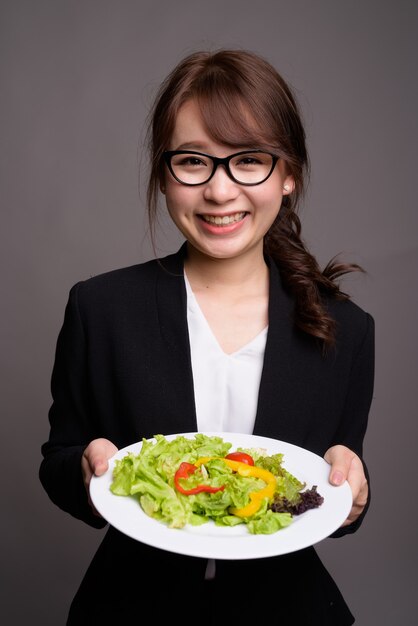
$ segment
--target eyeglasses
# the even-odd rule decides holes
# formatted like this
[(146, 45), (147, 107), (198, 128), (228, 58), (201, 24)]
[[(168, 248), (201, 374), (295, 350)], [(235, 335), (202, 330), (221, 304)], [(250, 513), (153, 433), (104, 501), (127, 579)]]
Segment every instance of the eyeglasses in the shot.
[(213, 177), (219, 165), (223, 165), (229, 177), (236, 183), (249, 186), (258, 185), (266, 181), (272, 173), (279, 157), (270, 153), (261, 150), (243, 151), (230, 155), (224, 158), (220, 158), (195, 151), (179, 150), (175, 151), (164, 151), (163, 157), (173, 177), (181, 184), (191, 186), (205, 184)]

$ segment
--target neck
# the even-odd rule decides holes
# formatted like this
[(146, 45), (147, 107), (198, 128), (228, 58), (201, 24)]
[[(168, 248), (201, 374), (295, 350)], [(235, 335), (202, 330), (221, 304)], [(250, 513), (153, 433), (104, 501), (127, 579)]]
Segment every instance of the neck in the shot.
[(268, 268), (265, 262), (262, 249), (257, 249), (233, 258), (215, 258), (207, 256), (188, 244), (185, 262), (185, 270), (190, 283), (195, 291), (203, 289), (230, 290), (238, 290), (242, 292), (246, 290), (265, 292), (268, 285)]

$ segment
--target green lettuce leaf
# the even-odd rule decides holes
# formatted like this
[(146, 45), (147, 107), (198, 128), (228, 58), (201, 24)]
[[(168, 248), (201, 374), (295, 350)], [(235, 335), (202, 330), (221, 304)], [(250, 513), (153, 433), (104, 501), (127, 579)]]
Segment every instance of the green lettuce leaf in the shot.
[[(174, 528), (181, 528), (188, 524), (196, 526), (211, 520), (217, 525), (232, 526), (245, 523), (251, 534), (271, 534), (289, 525), (293, 519), (291, 513), (273, 513), (266, 498), (257, 513), (249, 518), (244, 519), (229, 513), (231, 507), (242, 508), (248, 504), (250, 493), (265, 487), (264, 481), (254, 477), (245, 477), (233, 471), (223, 460), (233, 445), (219, 437), (197, 433), (192, 440), (181, 435), (171, 440), (160, 434), (155, 435), (153, 439), (143, 439), (140, 454), (129, 453), (115, 463), (113, 478), (110, 489), (115, 495), (135, 497), (146, 514)], [(238, 449), (252, 456), (256, 465), (274, 474), (277, 479), (276, 494), (292, 502), (296, 501), (301, 490), (305, 485), (283, 468), (283, 454), (267, 455), (263, 449)], [(223, 490), (213, 493), (203, 492), (191, 495), (182, 494), (175, 488), (174, 475), (182, 462), (195, 463), (201, 457), (210, 457), (208, 461), (181, 483), (188, 489), (203, 483), (215, 487), (225, 486)]]

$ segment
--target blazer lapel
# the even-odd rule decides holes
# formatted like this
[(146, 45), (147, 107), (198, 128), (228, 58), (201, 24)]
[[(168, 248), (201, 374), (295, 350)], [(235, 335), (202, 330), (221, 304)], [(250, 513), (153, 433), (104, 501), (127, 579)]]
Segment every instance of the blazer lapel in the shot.
[[(303, 445), (306, 432), (309, 396), (302, 384), (307, 381), (306, 370), (312, 367), (312, 345), (293, 328), (293, 300), (283, 287), (278, 269), (274, 261), (267, 259), (270, 269), (269, 306), (269, 326), (254, 429), (254, 433), (290, 442), (296, 445)], [(178, 431), (187, 432), (197, 432), (197, 425), (193, 379), (187, 319), (187, 296), (184, 281), (184, 259), (186, 248), (185, 243), (178, 253), (162, 258), (156, 286), (157, 312), (161, 335), (165, 348), (164, 352), (165, 366), (164, 393), (172, 407)], [(180, 426), (177, 419), (183, 420)]]
[(166, 348), (165, 352), (166, 362), (164, 370), (168, 372), (164, 386), (165, 390), (169, 395), (169, 400), (174, 408), (178, 419), (182, 421), (180, 432), (197, 432), (197, 425), (190, 348), (187, 320), (187, 298), (184, 280), (184, 259), (186, 248), (185, 243), (177, 253), (161, 259), (161, 267), (158, 273), (156, 288), (157, 310), (161, 335)]
[(300, 359), (300, 338), (294, 329), (293, 316), (293, 300), (283, 287), (278, 269), (273, 260), (267, 258), (270, 268), (269, 309), (269, 324), (262, 375), (260, 385), (257, 411), (254, 429), (253, 433), (291, 442), (299, 445), (303, 436), (302, 422), (298, 410), (298, 396), (303, 395), (303, 390), (298, 379)]

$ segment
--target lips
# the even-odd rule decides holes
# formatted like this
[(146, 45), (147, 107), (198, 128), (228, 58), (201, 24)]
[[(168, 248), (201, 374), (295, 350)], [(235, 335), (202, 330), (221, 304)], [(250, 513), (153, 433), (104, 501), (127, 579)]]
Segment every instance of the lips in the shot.
[(199, 217), (206, 222), (212, 225), (218, 226), (220, 227), (230, 225), (239, 222), (244, 218), (247, 213), (245, 212), (237, 212), (232, 214), (221, 216), (218, 215), (200, 214)]

